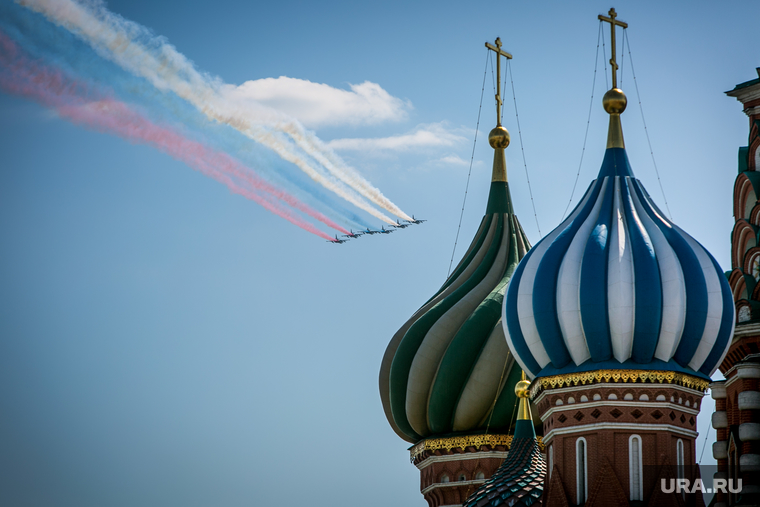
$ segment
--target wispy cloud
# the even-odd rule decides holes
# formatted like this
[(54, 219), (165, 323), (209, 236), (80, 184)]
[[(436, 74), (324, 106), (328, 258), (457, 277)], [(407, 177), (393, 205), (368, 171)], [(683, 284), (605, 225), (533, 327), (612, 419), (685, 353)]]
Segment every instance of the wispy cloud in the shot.
[(448, 155), (437, 160), (437, 162), (443, 164), (461, 166), (469, 166), (470, 162), (465, 160), (460, 157), (456, 155)]
[(450, 129), (443, 123), (423, 124), (419, 125), (409, 133), (387, 137), (377, 138), (354, 138), (336, 139), (327, 143), (329, 147), (336, 150), (371, 151), (385, 150), (392, 151), (410, 151), (424, 148), (454, 146), (466, 140), (457, 130)]
[(236, 99), (249, 100), (256, 103), (266, 105), (296, 118), (305, 125), (312, 128), (323, 126), (375, 124), (387, 121), (398, 121), (406, 119), (408, 110), (412, 108), (411, 102), (400, 99), (391, 95), (378, 84), (367, 81), (360, 84), (350, 84), (348, 90), (300, 79), (282, 76), (278, 78), (268, 78), (248, 81), (238, 86), (226, 87), (225, 92)]

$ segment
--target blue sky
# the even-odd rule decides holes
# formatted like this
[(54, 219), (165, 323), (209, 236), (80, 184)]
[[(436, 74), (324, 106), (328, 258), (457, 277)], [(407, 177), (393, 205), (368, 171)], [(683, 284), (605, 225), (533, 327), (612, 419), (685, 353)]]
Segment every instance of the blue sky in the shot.
[[(504, 2), (496, 13), (492, 2), (281, 3), (186, 1), (108, 1), (109, 9), (164, 36), (201, 69), (233, 85), (282, 76), (323, 85), (297, 90), (302, 110), (289, 111), (326, 142), (343, 140), (339, 153), (405, 211), (430, 221), (389, 235), (366, 237), (336, 247), (299, 229), (156, 150), (71, 125), (30, 101), (0, 93), (0, 376), (0, 495), (15, 506), (290, 505), (424, 505), (417, 471), (408, 461), (407, 447), (384, 420), (376, 380), (382, 355), (393, 333), (445, 281), (464, 194), (486, 58), (484, 43), (499, 36), (510, 53), (526, 161), (542, 234), (559, 224), (579, 167), (591, 94), (599, 15), (611, 6), (600, 2)], [(738, 103), (722, 93), (757, 76), (756, 4), (748, 1), (719, 6), (713, 2), (617, 2), (619, 18), (629, 23), (628, 38), (652, 148), (673, 220), (710, 250), (724, 269), (730, 269), (731, 202), (738, 147), (747, 144), (748, 122)], [(483, 139), (495, 122), (489, 71), (457, 261), (485, 210), (492, 152)], [(621, 86), (630, 99), (622, 124), (632, 168), (658, 204), (663, 204), (626, 57)], [(534, 244), (540, 237), (529, 198), (510, 88), (505, 93), (504, 123), (513, 135), (506, 156), (516, 214)], [(607, 117), (600, 106), (605, 87), (600, 56), (589, 132), (575, 200), (599, 170), (606, 140)], [(372, 106), (352, 104), (354, 86), (369, 82), (382, 92)], [(706, 401), (699, 422), (699, 455), (712, 408)], [(286, 102), (293, 88), (278, 87)]]

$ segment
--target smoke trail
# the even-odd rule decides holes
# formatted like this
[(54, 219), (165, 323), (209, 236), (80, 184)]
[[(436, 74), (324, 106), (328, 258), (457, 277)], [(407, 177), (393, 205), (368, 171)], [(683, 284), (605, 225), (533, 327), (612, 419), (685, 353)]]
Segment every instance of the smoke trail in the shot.
[[(18, 0), (20, 4), (43, 14), (49, 19), (82, 37), (102, 56), (118, 64), (128, 71), (147, 79), (161, 90), (170, 90), (191, 103), (210, 118), (228, 124), (252, 139), (269, 147), (281, 157), (297, 166), (316, 182), (329, 189), (349, 202), (388, 223), (394, 221), (371, 206), (362, 196), (366, 197), (379, 206), (404, 219), (410, 218), (364, 178), (344, 163), (311, 133), (307, 133), (298, 122), (280, 113), (260, 106), (253, 110), (250, 104), (232, 100), (222, 92), (223, 85), (220, 80), (198, 72), (190, 61), (162, 39), (153, 36), (144, 27), (128, 21), (96, 4), (90, 9), (69, 0)], [(278, 133), (285, 133), (295, 144), (290, 143)], [(309, 162), (308, 157), (317, 162), (317, 168)], [(147, 45), (141, 44), (137, 39), (142, 39)]]
[(251, 142), (250, 138), (226, 124), (213, 121), (189, 103), (172, 92), (160, 91), (143, 78), (132, 74), (112, 62), (102, 59), (88, 43), (62, 27), (51, 23), (42, 15), (12, 3), (0, 2), (0, 30), (4, 31), (31, 57), (47, 62), (68, 74), (82, 80), (108, 84), (110, 90), (123, 101), (138, 107), (156, 123), (177, 126), (183, 134), (231, 155), (247, 166), (256, 168), (256, 172), (276, 187), (287, 189), (289, 193), (313, 208), (318, 209), (345, 227), (364, 228), (371, 226), (365, 219), (339, 202), (334, 193), (323, 187), (316, 185), (298, 168), (286, 162), (270, 149), (259, 143)]
[[(83, 82), (70, 79), (58, 70), (38, 65), (24, 56), (19, 49), (4, 33), (0, 32), (0, 68), (6, 71), (0, 73), (0, 87), (12, 93), (28, 97), (56, 110), (60, 115), (75, 123), (118, 135), (131, 141), (149, 144), (224, 184), (233, 192), (255, 201), (270, 211), (307, 231), (330, 241), (330, 236), (293, 214), (275, 200), (281, 200), (338, 230), (347, 231), (286, 193), (273, 187), (254, 175), (244, 166), (230, 156), (210, 149), (200, 143), (190, 140), (167, 128), (155, 124), (123, 103), (113, 99)], [(242, 180), (253, 188), (245, 188), (236, 180)]]

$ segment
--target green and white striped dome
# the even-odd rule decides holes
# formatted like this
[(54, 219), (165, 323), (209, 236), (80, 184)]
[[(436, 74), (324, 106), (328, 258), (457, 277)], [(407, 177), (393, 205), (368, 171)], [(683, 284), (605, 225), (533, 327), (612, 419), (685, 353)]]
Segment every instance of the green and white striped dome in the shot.
[(412, 443), (432, 436), (456, 433), (508, 431), (515, 404), (515, 395), (511, 387), (520, 379), (521, 371), (508, 349), (501, 323), (501, 309), (506, 286), (519, 261), (530, 248), (530, 244), (512, 208), (502, 147), (496, 147), (494, 170), (486, 213), (470, 246), (460, 263), (436, 294), (415, 313), (396, 333), (387, 348), (380, 370), (380, 394), (387, 419), (398, 435)]

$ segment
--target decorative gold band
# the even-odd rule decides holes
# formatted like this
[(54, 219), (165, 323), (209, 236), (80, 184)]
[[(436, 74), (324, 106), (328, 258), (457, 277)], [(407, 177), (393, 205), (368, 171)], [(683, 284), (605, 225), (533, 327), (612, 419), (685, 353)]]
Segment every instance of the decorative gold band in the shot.
[[(471, 435), (442, 438), (427, 439), (419, 442), (410, 449), (410, 459), (413, 463), (416, 458), (426, 451), (433, 451), (443, 449), (450, 451), (455, 448), (462, 448), (473, 447), (478, 448), (484, 445), (493, 447), (500, 446), (510, 448), (513, 437), (512, 435), (496, 434), (482, 434), (478, 435)], [(538, 436), (537, 441), (540, 448), (543, 449), (542, 437)]]
[(708, 381), (686, 374), (669, 371), (643, 370), (598, 370), (594, 371), (575, 373), (544, 377), (534, 380), (531, 389), (531, 398), (535, 398), (542, 390), (597, 383), (621, 382), (642, 383), (667, 383), (680, 385), (703, 392), (707, 390), (709, 385)]

